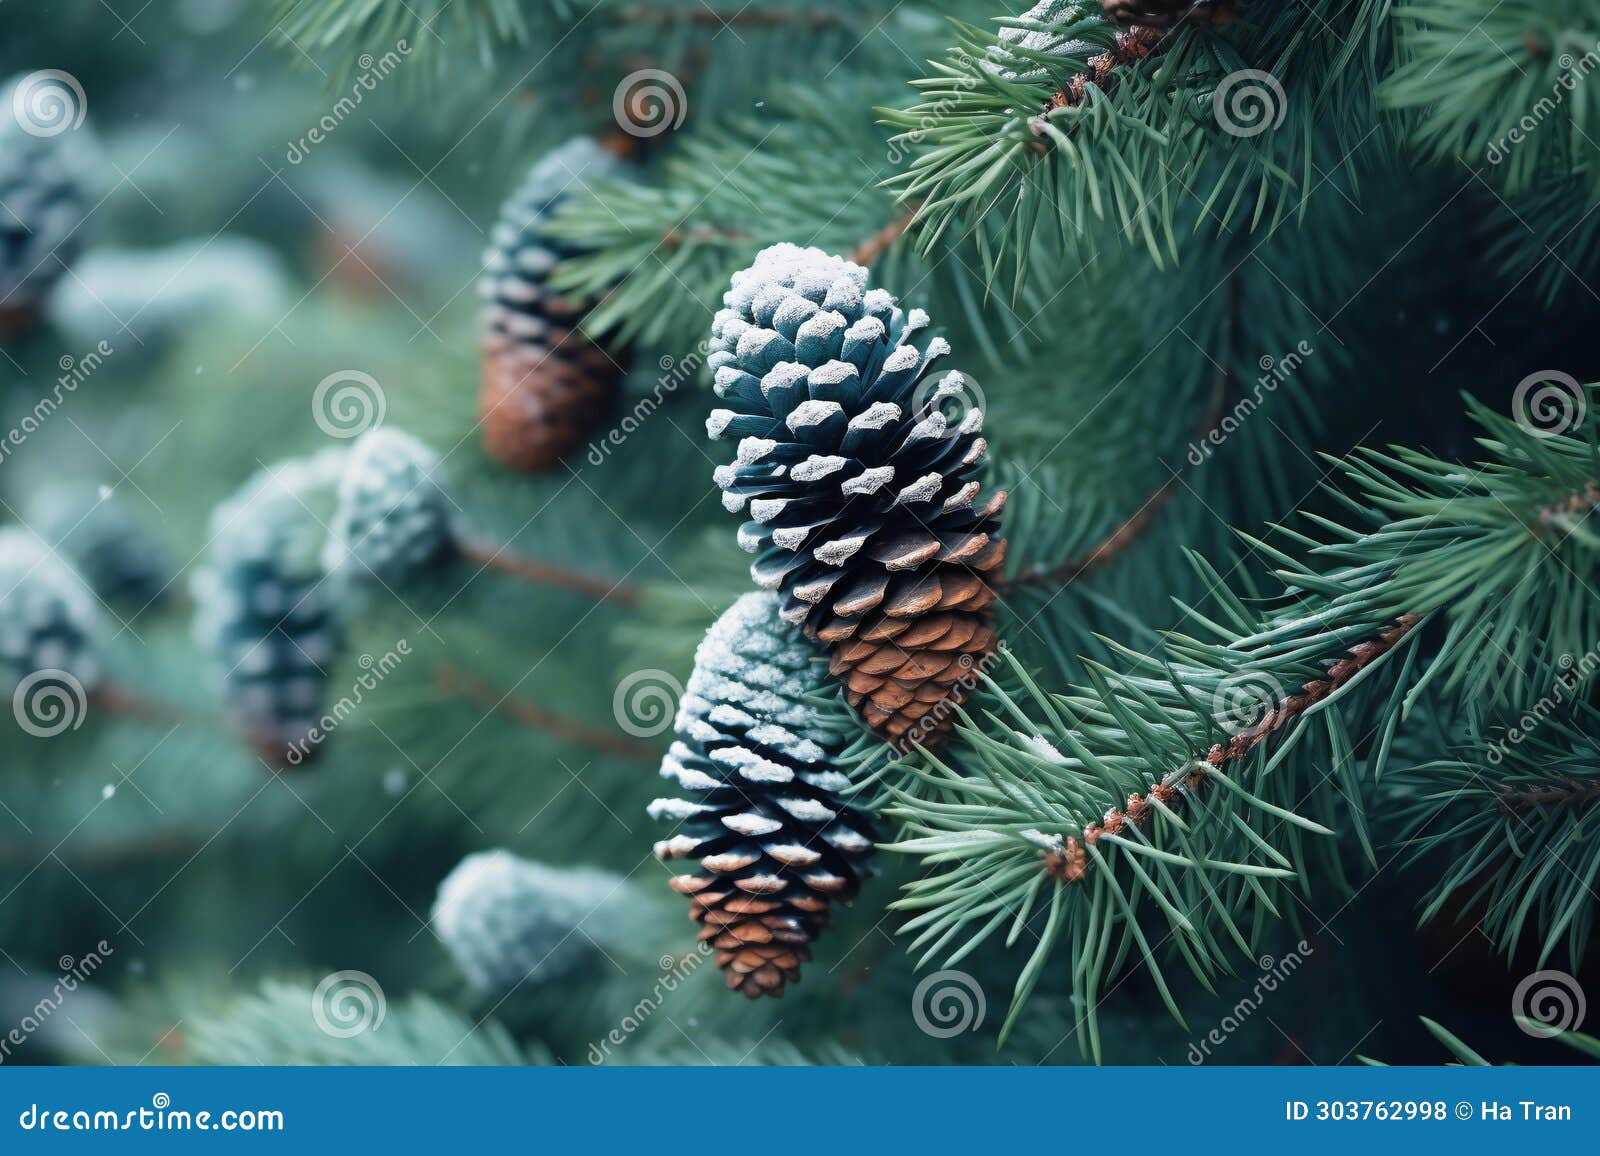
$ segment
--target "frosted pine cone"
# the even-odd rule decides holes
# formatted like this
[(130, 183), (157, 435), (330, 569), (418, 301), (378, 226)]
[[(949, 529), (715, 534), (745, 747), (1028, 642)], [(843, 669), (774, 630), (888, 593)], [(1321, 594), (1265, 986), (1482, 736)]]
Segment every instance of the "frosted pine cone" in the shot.
[(673, 835), (655, 845), (658, 859), (697, 858), (700, 872), (675, 876), (670, 885), (691, 898), (691, 910), (731, 987), (750, 997), (781, 996), (787, 983), (798, 981), (800, 963), (810, 958), (810, 945), (827, 924), (831, 901), (850, 901), (860, 886), (874, 842), (870, 819), (841, 800), (849, 779), (833, 763), (849, 739), (850, 724), (830, 717), (807, 697), (819, 690), (820, 662), (800, 633), (780, 620), (778, 598), (765, 592), (745, 595), (715, 623), (697, 651), (695, 668), (679, 707), (675, 740), (662, 764), (662, 776), (676, 781), (685, 797), (657, 799), (650, 807), (652, 817), (681, 824)]
[(595, 178), (620, 176), (622, 163), (588, 137), (569, 142), (535, 164), (521, 188), (507, 201), (492, 234), (479, 291), (484, 298), (482, 379), (479, 404), (486, 451), (509, 468), (530, 471), (550, 469), (583, 440), (614, 401), (622, 375), (621, 365), (578, 330), (589, 304), (552, 290), (547, 279), (559, 262), (578, 252), (569, 244), (546, 235), (541, 226), (566, 198)]
[(453, 556), (456, 546), (451, 505), (440, 484), (441, 463), (437, 455), (419, 440), (401, 431), (380, 428), (364, 433), (351, 450), (338, 485), (338, 498), (324, 560), (329, 571), (366, 581), (397, 585)]
[(86, 692), (94, 689), (101, 675), (93, 644), (100, 617), (92, 595), (81, 578), (36, 537), (15, 526), (0, 528), (0, 691), (9, 698), (26, 681), (47, 678)]
[(815, 250), (780, 244), (761, 252), (752, 268), (736, 275), (714, 323), (710, 358), (717, 393), (729, 407), (714, 410), (707, 424), (712, 438), (740, 438), (735, 462), (714, 472), (728, 510), (750, 515), (739, 531), (740, 546), (758, 555), (751, 571), (757, 585), (782, 592), (782, 617), (832, 649), (831, 672), (844, 679), (847, 697), (874, 730), (896, 745), (938, 745), (954, 722), (954, 708), (976, 684), (975, 668), (995, 647), (990, 579), (1004, 560), (1005, 544), (997, 535), (1004, 491), (981, 497), (979, 478), (986, 456), (980, 407), (948, 415), (966, 396), (966, 383), (957, 372), (930, 379), (930, 366), (950, 348), (942, 338), (927, 340), (925, 352), (910, 342), (930, 321), (920, 308), (905, 314), (887, 291), (866, 289), (866, 269)]

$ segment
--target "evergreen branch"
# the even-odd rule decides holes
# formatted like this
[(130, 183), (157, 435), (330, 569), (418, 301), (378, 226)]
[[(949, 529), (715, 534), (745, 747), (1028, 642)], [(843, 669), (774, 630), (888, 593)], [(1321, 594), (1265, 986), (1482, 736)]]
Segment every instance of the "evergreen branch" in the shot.
[[(1432, 864), (1441, 874), (1423, 902), (1422, 921), (1447, 915), (1475, 920), (1507, 956), (1514, 952), (1524, 935), (1533, 934), (1540, 944), (1540, 967), (1563, 945), (1574, 966), (1583, 957), (1600, 903), (1595, 887), (1600, 875), (1600, 713), (1582, 702), (1569, 703), (1585, 671), (1570, 666), (1552, 690), (1508, 728), (1472, 722), (1451, 757), (1422, 763), (1397, 774), (1394, 787), (1413, 865)], [(1591, 668), (1600, 663), (1591, 653), (1582, 660)]]
[(458, 669), (441, 665), (435, 672), (435, 686), (440, 693), (463, 698), (488, 712), (501, 714), (520, 725), (549, 734), (563, 741), (609, 756), (654, 766), (660, 762), (660, 751), (651, 745), (567, 718), (527, 700), (501, 694), (485, 683)]
[[(1600, 618), (1584, 575), (1595, 573), (1600, 540), (1565, 521), (1540, 520), (1541, 511), (1576, 512), (1600, 468), (1594, 433), (1534, 432), (1469, 402), (1490, 458), (1473, 470), (1408, 450), (1357, 453), (1344, 466), (1366, 502), (1339, 495), (1371, 528), (1363, 532), (1318, 519), (1330, 541), (1289, 534), (1308, 553), (1309, 565), (1259, 541), (1285, 591), (1275, 608), (1254, 610), (1201, 562), (1216, 604), (1187, 609), (1206, 637), (1172, 634), (1150, 655), (1112, 644), (1123, 669), (1089, 663), (1090, 685), (1061, 696), (1045, 695), (1017, 670), (1028, 689), (1019, 702), (989, 681), (998, 706), (963, 726), (953, 757), (970, 766), (963, 774), (927, 756), (907, 773), (930, 789), (925, 798), (901, 788), (892, 809), (911, 835), (892, 849), (920, 855), (937, 873), (912, 885), (900, 905), (921, 912), (909, 925), (930, 952), (945, 950), (967, 928), (958, 958), (1010, 917), (1020, 930), (1039, 901), (1039, 878), (1078, 883), (1075, 902), (1051, 896), (1051, 915), (1015, 994), (1013, 1022), (1056, 937), (1070, 937), (1077, 997), (1091, 1010), (1106, 961), (1133, 950), (1166, 992), (1156, 948), (1165, 941), (1203, 982), (1224, 965), (1223, 942), (1251, 950), (1242, 928), (1258, 929), (1286, 906), (1272, 891), (1306, 867), (1298, 838), (1348, 825), (1374, 859), (1359, 807), (1359, 753), (1371, 739), (1366, 773), (1381, 775), (1397, 727), (1420, 688), (1435, 680), (1483, 703), (1522, 691), (1547, 669), (1538, 646), (1600, 637)], [(1446, 624), (1444, 641), (1419, 664), (1420, 623), (1435, 615)], [(1092, 1010), (1080, 1037), (1089, 1055), (1100, 1053)], [(1197, 812), (1185, 820), (1171, 805), (1178, 791), (1196, 799)], [(1159, 911), (1149, 929), (1134, 902), (1142, 897)], [(1337, 649), (1347, 654), (1321, 670), (1309, 664)], [(1207, 780), (1223, 787), (1200, 800), (1195, 788)], [(1586, 925), (1568, 908), (1561, 927)], [(1324, 852), (1334, 879), (1340, 875), (1337, 855)]]
[(640, 601), (638, 588), (620, 580), (615, 581), (563, 566), (509, 554), (504, 546), (471, 540), (459, 543), (459, 552), (462, 558), (485, 569), (520, 580), (574, 592), (599, 601), (634, 607)]

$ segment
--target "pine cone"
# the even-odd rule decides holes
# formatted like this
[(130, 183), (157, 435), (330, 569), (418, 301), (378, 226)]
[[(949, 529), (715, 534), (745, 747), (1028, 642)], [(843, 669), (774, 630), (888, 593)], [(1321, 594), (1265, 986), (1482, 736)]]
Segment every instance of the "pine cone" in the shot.
[(610, 872), (587, 868), (557, 868), (525, 860), (504, 849), (468, 855), (441, 883), (430, 923), (469, 984), (486, 993), (505, 993), (524, 984), (562, 978), (592, 964), (600, 954), (626, 953), (629, 943), (638, 940), (645, 904), (633, 884)]
[(565, 198), (595, 179), (621, 175), (622, 163), (586, 136), (571, 141), (536, 164), (518, 192), (504, 205), (487, 253), (479, 291), (486, 302), (483, 317), (483, 358), (479, 410), (487, 453), (511, 468), (528, 472), (551, 469), (593, 429), (617, 396), (624, 367), (578, 330), (589, 304), (551, 290), (546, 279), (558, 263), (579, 251), (570, 244), (548, 236), (540, 227)]
[(454, 556), (456, 547), (452, 508), (439, 482), (440, 460), (431, 449), (409, 434), (380, 427), (363, 434), (350, 451), (338, 489), (338, 500), (323, 561), (329, 571), (356, 579), (396, 586)]
[(840, 800), (850, 780), (831, 765), (848, 740), (849, 725), (832, 721), (807, 697), (819, 688), (818, 660), (802, 636), (780, 620), (778, 598), (765, 592), (745, 595), (715, 623), (697, 651), (695, 668), (679, 706), (676, 736), (660, 771), (690, 797), (658, 799), (650, 806), (651, 817), (681, 822), (677, 832), (654, 847), (658, 859), (697, 858), (701, 871), (673, 877), (672, 888), (691, 897), (691, 912), (732, 988), (753, 999), (765, 994), (781, 996), (787, 983), (798, 981), (800, 963), (810, 958), (809, 946), (828, 923), (830, 900), (849, 901), (858, 891), (874, 843), (870, 819)]
[(64, 141), (51, 137), (32, 137), (10, 121), (10, 97), (6, 98), (0, 134), (0, 319), (0, 330), (24, 328), (23, 317), (31, 316), (49, 289), (75, 259), (82, 245), (82, 227), (89, 205)]
[(342, 470), (344, 453), (332, 451), (265, 470), (212, 514), (210, 559), (193, 579), (197, 637), (221, 667), (227, 706), (247, 740), (272, 766), (300, 766), (314, 755), (324, 736), (319, 729), (330, 667), (343, 646), (343, 620), (319, 560), (322, 518), (315, 505), (333, 489)]
[(844, 680), (848, 699), (875, 731), (898, 747), (940, 744), (955, 720), (953, 708), (976, 683), (975, 668), (996, 646), (989, 578), (1003, 562), (1005, 542), (996, 536), (1004, 491), (981, 500), (978, 478), (986, 454), (981, 409), (973, 408), (952, 424), (945, 407), (965, 395), (966, 383), (957, 372), (934, 382), (928, 369), (949, 347), (941, 337), (928, 340), (925, 353), (908, 343), (930, 320), (920, 308), (904, 314), (888, 292), (866, 289), (866, 270), (817, 250), (779, 244), (762, 252), (751, 269), (736, 275), (714, 322), (711, 357), (716, 391), (731, 407), (713, 411), (707, 429), (713, 438), (739, 437), (736, 461), (715, 471), (728, 510), (752, 515), (738, 533), (742, 547), (759, 555), (751, 569), (757, 585), (783, 593), (782, 617), (832, 649), (831, 672)]
[(95, 594), (106, 602), (128, 607), (137, 612), (165, 600), (178, 570), (164, 543), (130, 512), (126, 504), (117, 495), (99, 495), (90, 487), (63, 484), (46, 487), (29, 503), (28, 522), (40, 528), (47, 540), (78, 570)]
[(100, 618), (91, 593), (81, 578), (40, 540), (18, 527), (0, 527), (0, 690), (8, 700), (24, 682), (30, 682), (29, 700), (46, 692), (39, 688), (42, 681), (71, 688), (74, 696), (93, 690), (101, 677), (94, 644)]
[(1121, 27), (1136, 25), (1159, 29), (1168, 29), (1180, 23), (1223, 24), (1233, 20), (1233, 0), (1102, 0), (1106, 20)]

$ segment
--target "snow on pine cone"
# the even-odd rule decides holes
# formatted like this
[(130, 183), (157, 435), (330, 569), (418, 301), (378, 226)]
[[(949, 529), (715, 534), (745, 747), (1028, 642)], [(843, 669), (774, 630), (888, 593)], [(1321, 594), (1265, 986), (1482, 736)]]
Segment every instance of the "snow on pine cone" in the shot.
[(831, 649), (831, 672), (845, 681), (846, 697), (875, 731), (898, 747), (940, 745), (954, 722), (954, 708), (977, 682), (974, 667), (995, 648), (990, 577), (1004, 561), (1005, 541), (997, 536), (1004, 491), (981, 498), (979, 476), (986, 457), (981, 408), (973, 408), (952, 422), (946, 407), (965, 396), (966, 384), (958, 372), (930, 379), (929, 368), (950, 347), (935, 337), (920, 351), (911, 340), (930, 320), (921, 308), (904, 313), (888, 291), (866, 288), (866, 269), (839, 258), (785, 244), (762, 251), (751, 268), (735, 275), (714, 322), (710, 357), (716, 391), (728, 407), (714, 410), (706, 425), (712, 438), (739, 438), (736, 460), (714, 472), (728, 510), (750, 515), (738, 533), (741, 546), (758, 555), (751, 568), (756, 584), (782, 593), (782, 617)]
[(579, 252), (572, 244), (550, 237), (540, 228), (566, 197), (584, 188), (587, 181), (621, 175), (622, 163), (590, 138), (580, 136), (536, 162), (522, 186), (503, 207), (493, 231), (479, 288), (484, 301), (482, 379), (478, 406), (487, 453), (512, 469), (538, 471), (552, 468), (588, 434), (616, 397), (623, 367), (578, 329), (590, 303), (551, 290), (547, 279), (559, 262)]
[(67, 143), (52, 137), (35, 137), (24, 132), (10, 118), (10, 101), (8, 91), (0, 126), (0, 315), (23, 316), (31, 313), (49, 289), (75, 259), (81, 247), (81, 229), (88, 211), (88, 201)]
[(315, 753), (330, 666), (343, 646), (343, 617), (320, 561), (322, 523), (320, 509), (341, 476), (345, 452), (331, 449), (311, 457), (283, 463), (258, 473), (240, 492), (217, 507), (212, 516), (210, 558), (193, 579), (197, 639), (221, 667), (226, 704), (237, 725), (262, 758), (274, 766), (303, 764)]
[(27, 682), (30, 697), (43, 682), (69, 686), (75, 693), (93, 691), (101, 676), (93, 642), (99, 627), (99, 611), (85, 582), (41, 540), (17, 526), (0, 527), (0, 691), (9, 699)]
[(776, 596), (760, 592), (745, 595), (712, 626), (697, 652), (695, 667), (679, 706), (675, 739), (660, 768), (664, 778), (675, 780), (685, 797), (657, 799), (650, 807), (651, 817), (679, 824), (672, 835), (654, 846), (657, 859), (698, 859), (700, 871), (673, 877), (672, 888), (691, 897), (691, 916), (702, 925), (700, 940), (709, 943), (730, 987), (750, 997), (781, 996), (828, 921), (830, 902), (852, 899), (869, 868), (874, 836), (870, 819), (841, 800), (849, 780), (833, 763), (850, 738), (850, 721), (832, 718), (809, 699), (822, 685), (819, 659), (798, 631), (781, 620)]
[(639, 934), (641, 900), (634, 885), (609, 871), (579, 867), (554, 867), (520, 858), (507, 850), (495, 850), (467, 855), (440, 884), (430, 920), (436, 934), (468, 982), (483, 993), (501, 994), (526, 983), (538, 983), (567, 976), (604, 958), (604, 953), (622, 952)]
[(451, 505), (440, 484), (441, 460), (428, 446), (405, 432), (381, 427), (364, 433), (351, 449), (338, 485), (338, 498), (323, 561), (330, 572), (393, 586), (404, 582), (453, 556), (456, 546)]

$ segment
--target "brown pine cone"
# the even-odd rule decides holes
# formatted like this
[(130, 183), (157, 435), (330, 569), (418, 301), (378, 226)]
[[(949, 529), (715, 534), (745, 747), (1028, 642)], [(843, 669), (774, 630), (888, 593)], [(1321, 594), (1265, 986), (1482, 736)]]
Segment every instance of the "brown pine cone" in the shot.
[(691, 898), (691, 916), (703, 926), (698, 939), (710, 945), (730, 987), (752, 998), (782, 995), (786, 984), (798, 981), (800, 964), (810, 958), (810, 945), (828, 924), (830, 903), (852, 899), (869, 870), (874, 835), (870, 819), (842, 801), (850, 780), (833, 765), (850, 738), (849, 718), (831, 715), (810, 699), (825, 683), (818, 656), (797, 630), (781, 621), (779, 599), (768, 592), (745, 595), (713, 625), (697, 652), (695, 667), (679, 706), (675, 740), (662, 764), (662, 776), (676, 781), (685, 797), (657, 799), (649, 808), (653, 819), (678, 821), (677, 831), (654, 847), (658, 859), (695, 858), (701, 871), (672, 877), (670, 886)]
[(577, 250), (545, 233), (541, 226), (562, 201), (591, 178), (620, 175), (622, 169), (617, 159), (589, 138), (577, 138), (535, 164), (523, 186), (505, 205), (491, 238), (479, 291), (485, 300), (479, 409), (486, 451), (513, 470), (536, 471), (551, 469), (603, 421), (618, 392), (624, 368), (618, 361), (578, 330), (589, 304), (551, 290), (547, 280), (553, 268)]

